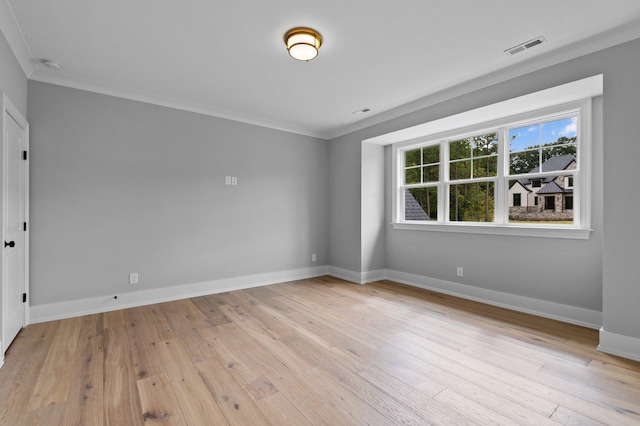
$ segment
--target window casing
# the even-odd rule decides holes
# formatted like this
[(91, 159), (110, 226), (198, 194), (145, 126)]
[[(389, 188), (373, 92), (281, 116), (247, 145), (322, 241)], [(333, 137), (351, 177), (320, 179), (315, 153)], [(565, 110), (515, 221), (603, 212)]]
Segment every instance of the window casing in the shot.
[[(415, 140), (394, 144), (394, 197), (395, 203), (393, 223), (396, 229), (408, 229), (541, 236), (568, 238), (588, 238), (590, 230), (590, 152), (591, 100), (579, 102), (530, 112)], [(573, 132), (571, 137), (558, 135), (555, 140), (544, 139), (545, 128), (551, 128), (558, 123), (570, 123), (565, 127)], [(539, 142), (526, 145), (514, 143), (524, 130), (541, 134)], [(420, 215), (417, 206), (429, 206)], [(566, 161), (558, 166), (558, 157)], [(544, 210), (552, 203), (553, 196), (553, 209)]]

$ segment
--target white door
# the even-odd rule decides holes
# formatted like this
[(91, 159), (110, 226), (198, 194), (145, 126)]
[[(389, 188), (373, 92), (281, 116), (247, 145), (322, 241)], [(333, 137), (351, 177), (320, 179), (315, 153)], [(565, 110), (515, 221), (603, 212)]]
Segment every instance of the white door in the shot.
[(3, 165), (3, 220), (2, 285), (3, 289), (2, 324), (2, 353), (4, 353), (18, 333), (25, 325), (26, 279), (26, 238), (27, 168), (26, 155), (28, 143), (26, 125), (21, 126), (7, 109), (3, 108), (4, 120)]

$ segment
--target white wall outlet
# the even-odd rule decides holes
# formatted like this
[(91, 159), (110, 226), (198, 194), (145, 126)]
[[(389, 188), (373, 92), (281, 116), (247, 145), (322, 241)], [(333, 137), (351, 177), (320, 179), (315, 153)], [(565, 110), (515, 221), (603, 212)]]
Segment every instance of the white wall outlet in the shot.
[(316, 254), (315, 253), (311, 255), (311, 258), (312, 262), (316, 262), (317, 258)]
[(234, 176), (232, 176), (231, 179), (231, 185), (236, 186), (238, 183), (238, 178)]
[(232, 179), (232, 177), (230, 176), (225, 176), (225, 185), (231, 185)]
[(463, 277), (463, 267), (457, 267), (457, 276), (459, 277)]
[(138, 284), (139, 282), (139, 274), (136, 272), (132, 272), (134, 273), (130, 273), (129, 278), (129, 283), (132, 284)]

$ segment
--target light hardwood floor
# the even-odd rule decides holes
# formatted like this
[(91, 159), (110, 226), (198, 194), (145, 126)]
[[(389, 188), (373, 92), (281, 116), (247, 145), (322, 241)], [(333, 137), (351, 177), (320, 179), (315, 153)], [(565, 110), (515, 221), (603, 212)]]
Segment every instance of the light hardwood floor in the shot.
[(0, 372), (0, 424), (103, 425), (176, 424), (204, 425), (319, 424), (333, 425), (434, 424), (569, 424), (640, 424), (640, 364), (597, 352), (597, 331), (493, 307), (385, 281), (360, 287), (332, 277), (318, 278), (34, 325), (23, 330), (6, 354), (5, 365)]

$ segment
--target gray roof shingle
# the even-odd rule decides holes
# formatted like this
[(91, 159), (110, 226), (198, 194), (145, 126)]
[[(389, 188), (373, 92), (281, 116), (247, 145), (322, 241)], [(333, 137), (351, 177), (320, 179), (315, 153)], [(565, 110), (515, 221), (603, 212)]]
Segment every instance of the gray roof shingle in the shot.
[[(542, 172), (556, 171), (559, 170), (565, 170), (571, 163), (575, 161), (575, 157), (570, 154), (566, 154), (561, 156), (555, 156), (550, 158), (543, 163), (541, 167), (537, 167), (530, 170), (529, 173), (540, 173), (542, 168)], [(519, 180), (519, 182), (524, 185), (530, 184), (532, 179), (524, 178)], [(550, 183), (556, 178), (552, 176), (549, 176), (543, 179), (543, 183)]]
[(408, 189), (405, 189), (405, 220), (410, 221), (427, 221), (431, 220), (430, 218)]

